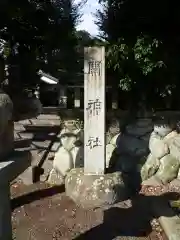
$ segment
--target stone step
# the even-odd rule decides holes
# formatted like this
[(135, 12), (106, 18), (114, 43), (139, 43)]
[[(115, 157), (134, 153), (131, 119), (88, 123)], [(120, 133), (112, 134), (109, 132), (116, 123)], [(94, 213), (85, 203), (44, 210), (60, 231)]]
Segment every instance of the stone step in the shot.
[(43, 132), (47, 133), (48, 132), (56, 132), (60, 131), (60, 126), (51, 125), (53, 126), (47, 125), (43, 125), (39, 124), (41, 125), (28, 125), (24, 126), (27, 132), (28, 131), (39, 132)]
[(37, 119), (40, 120), (61, 120), (60, 116), (59, 116), (56, 114), (42, 114), (38, 116)]
[(32, 125), (37, 125), (37, 126), (41, 125), (50, 126), (60, 126), (61, 122), (60, 119), (32, 119), (30, 120)]
[(14, 123), (14, 130), (17, 131), (25, 131), (25, 128), (23, 124), (18, 123)]
[(34, 133), (28, 132), (15, 132), (15, 139), (19, 140), (22, 139), (33, 139), (34, 135)]

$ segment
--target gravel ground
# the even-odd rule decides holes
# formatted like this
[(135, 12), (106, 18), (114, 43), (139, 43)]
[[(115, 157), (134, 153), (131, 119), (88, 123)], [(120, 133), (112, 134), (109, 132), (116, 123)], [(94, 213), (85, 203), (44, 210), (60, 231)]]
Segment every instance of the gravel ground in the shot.
[(162, 189), (156, 188), (153, 193), (151, 188), (143, 188), (140, 194), (132, 199), (112, 206), (111, 208), (107, 208), (90, 210), (85, 210), (78, 207), (67, 197), (65, 195), (63, 187), (52, 187), (45, 184), (34, 184), (30, 186), (25, 186), (20, 183), (16, 183), (11, 186), (12, 202), (12, 218), (14, 239), (21, 240), (69, 240), (73, 239), (79, 240), (83, 239), (96, 240), (106, 240), (121, 239), (132, 240), (139, 239), (143, 240), (147, 239), (156, 240), (165, 240), (167, 239), (157, 221), (153, 216), (150, 205), (152, 198), (161, 198), (160, 191), (162, 195)]

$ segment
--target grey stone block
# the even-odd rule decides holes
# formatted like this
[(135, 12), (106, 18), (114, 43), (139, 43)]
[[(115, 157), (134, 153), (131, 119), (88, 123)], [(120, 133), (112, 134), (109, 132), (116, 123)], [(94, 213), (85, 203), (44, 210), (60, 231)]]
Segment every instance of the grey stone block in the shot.
[(109, 205), (116, 203), (116, 202), (125, 200), (127, 196), (127, 190), (123, 181), (121, 172), (116, 172), (108, 174), (102, 175), (84, 175), (84, 168), (77, 168), (71, 170), (67, 175), (65, 179), (65, 184), (66, 194), (78, 205), (84, 208), (94, 208), (102, 206)]
[(169, 240), (179, 240), (180, 238), (180, 219), (168, 205), (166, 202), (162, 201), (154, 201), (153, 205), (153, 209), (156, 216), (159, 216), (159, 219), (158, 219), (166, 235)]

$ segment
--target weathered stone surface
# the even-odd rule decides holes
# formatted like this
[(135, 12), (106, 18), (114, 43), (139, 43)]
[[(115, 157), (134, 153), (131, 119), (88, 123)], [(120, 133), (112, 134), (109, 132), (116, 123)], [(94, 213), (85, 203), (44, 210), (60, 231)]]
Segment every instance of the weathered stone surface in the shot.
[(173, 131), (173, 130), (169, 125), (163, 124), (165, 125), (161, 124), (155, 124), (154, 127), (154, 132), (159, 135), (159, 136), (164, 137), (169, 134), (169, 133)]
[(180, 238), (180, 218), (176, 215), (175, 214), (173, 209), (168, 206), (167, 201), (153, 201), (153, 210), (155, 215), (160, 217), (158, 219), (166, 235), (169, 240), (179, 240)]
[(135, 157), (131, 155), (127, 154), (123, 154), (119, 155), (115, 164), (115, 170), (118, 171), (123, 171), (121, 172), (126, 173), (134, 171), (136, 167), (137, 163)]
[(0, 185), (0, 190), (1, 188), (0, 195), (1, 202), (0, 207), (0, 239), (4, 240), (13, 239), (12, 235), (11, 214), (11, 207), (10, 200), (11, 202), (10, 193), (10, 182), (14, 181), (18, 175), (22, 172), (29, 166), (31, 162), (31, 158), (30, 153), (25, 151), (23, 152), (18, 152), (14, 151), (14, 153), (12, 157), (7, 160), (9, 161), (0, 162), (0, 180), (1, 178)]
[(72, 120), (68, 119), (70, 120), (65, 120), (64, 123), (64, 127), (68, 129), (68, 130), (72, 132), (76, 130), (76, 129), (80, 129), (79, 128), (80, 123), (78, 122), (76, 121), (78, 120), (70, 119)]
[(160, 166), (157, 172), (156, 173), (156, 177), (158, 177), (164, 185), (170, 182), (176, 178), (178, 174), (179, 166), (180, 168), (180, 163), (177, 159), (173, 157), (169, 154), (160, 159)]
[(130, 154), (135, 155), (137, 150), (140, 150), (141, 148), (141, 152), (142, 152), (146, 153), (147, 151), (147, 145), (145, 141), (138, 139), (134, 137), (129, 136), (121, 134), (118, 138), (117, 141), (117, 150), (119, 154), (127, 153)]
[(12, 119), (13, 108), (13, 104), (11, 100), (8, 95), (0, 91), (0, 159), (1, 157), (0, 161), (5, 160), (3, 159), (7, 157), (12, 153), (14, 146), (13, 147), (14, 138), (14, 125)]
[(8, 122), (8, 121), (12, 119), (13, 108), (13, 104), (9, 96), (0, 90), (0, 132), (4, 131), (4, 129), (6, 126)]
[(139, 138), (144, 141), (146, 141), (144, 142), (148, 145), (147, 146), (149, 145), (149, 141), (151, 133), (147, 133), (147, 134)]
[(78, 129), (73, 132), (77, 137), (77, 140), (81, 142), (82, 143), (84, 143), (84, 130), (80, 129)]
[(153, 155), (154, 156), (159, 159), (163, 157), (169, 153), (169, 149), (168, 145), (164, 142), (158, 134), (154, 132), (153, 131), (150, 137), (149, 144), (149, 148), (151, 152)]
[(81, 145), (81, 147), (75, 147), (72, 149), (70, 153), (72, 154), (72, 156), (73, 160), (74, 168), (79, 168), (84, 166), (84, 149)]
[(112, 157), (112, 155), (116, 147), (114, 145), (110, 144), (109, 144), (107, 145), (106, 146), (106, 168), (110, 167), (109, 166), (110, 161)]
[(137, 127), (143, 128), (150, 127), (151, 126), (152, 128), (152, 119), (148, 118), (143, 118), (145, 119), (138, 119), (136, 123)]
[(120, 122), (117, 118), (113, 118), (112, 120), (108, 122), (108, 131), (111, 136), (112, 137), (120, 133), (121, 129)]
[(177, 130), (176, 132), (175, 130), (171, 132), (164, 137), (163, 141), (167, 143), (168, 144), (172, 141), (174, 137), (178, 136)]
[(128, 134), (133, 136), (140, 137), (147, 134), (147, 133), (152, 131), (153, 127), (152, 129), (152, 125), (149, 125), (145, 127), (140, 127), (135, 124), (133, 125), (131, 125), (127, 126), (126, 130)]
[(63, 147), (60, 147), (56, 154), (55, 153), (55, 157), (53, 163), (53, 167), (58, 173), (59, 174), (63, 176), (65, 176), (69, 170), (70, 170), (74, 167), (72, 155)]
[(151, 154), (150, 153), (145, 163), (142, 167), (140, 171), (141, 175), (142, 182), (143, 181), (144, 181), (151, 177), (156, 173), (159, 168), (160, 164), (160, 160), (159, 160)]
[(29, 119), (37, 117), (42, 111), (42, 105), (39, 99), (35, 97), (29, 97), (17, 96), (13, 98), (14, 108), (14, 117), (16, 120)]
[(48, 178), (50, 174), (51, 170), (52, 172), (53, 166), (53, 162), (48, 160), (49, 159), (46, 159), (43, 164), (41, 168), (43, 170), (43, 174), (40, 175), (40, 180), (41, 182), (45, 182)]
[(155, 186), (153, 187), (157, 186), (155, 187), (159, 186), (163, 186), (162, 182), (155, 176), (153, 176), (148, 179), (142, 182), (142, 185), (151, 186)]
[(177, 135), (177, 136), (173, 138), (173, 139), (169, 144), (170, 153), (172, 156), (180, 161), (180, 134)]
[(111, 174), (101, 175), (85, 175), (82, 168), (77, 169), (73, 169), (68, 173), (66, 179), (65, 177), (65, 182), (66, 194), (78, 205), (85, 208), (93, 208), (116, 203), (117, 202), (125, 199), (127, 194), (127, 190), (124, 183), (122, 175), (119, 171)]
[(177, 177), (178, 180), (180, 180), (180, 169), (179, 169)]
[(106, 133), (105, 134), (105, 141), (106, 145), (109, 144), (112, 138), (109, 132), (108, 132)]
[(75, 147), (75, 143), (77, 140), (77, 136), (75, 134), (71, 133), (66, 133), (62, 135), (61, 134), (60, 139), (61, 143), (64, 148), (69, 151)]
[(52, 153), (53, 152), (57, 152), (60, 147), (61, 147), (61, 143), (59, 142), (54, 142), (52, 147), (51, 148)]
[(71, 131), (67, 128), (63, 128), (59, 134), (58, 137), (60, 137), (67, 134), (67, 133), (71, 133)]
[(52, 185), (63, 185), (65, 180), (65, 177), (60, 174), (54, 169), (53, 168), (50, 172), (47, 182)]
[(171, 188), (171, 186), (174, 187), (174, 186), (179, 188), (180, 186), (180, 179), (177, 178), (177, 179), (172, 180), (169, 185)]
[(52, 119), (47, 120), (49, 119), (44, 119), (32, 118), (31, 121), (33, 125), (40, 126), (44, 126), (42, 125), (47, 126), (60, 126), (60, 120), (56, 119), (52, 120)]
[(115, 146), (117, 145), (117, 141), (119, 136), (120, 136), (121, 133), (116, 134), (112, 139), (111, 139), (109, 143)]
[(53, 120), (59, 120), (60, 121), (61, 120), (60, 116), (59, 116), (56, 114), (50, 113), (52, 114), (40, 114), (37, 118), (37, 119), (42, 120), (48, 120), (46, 121)]

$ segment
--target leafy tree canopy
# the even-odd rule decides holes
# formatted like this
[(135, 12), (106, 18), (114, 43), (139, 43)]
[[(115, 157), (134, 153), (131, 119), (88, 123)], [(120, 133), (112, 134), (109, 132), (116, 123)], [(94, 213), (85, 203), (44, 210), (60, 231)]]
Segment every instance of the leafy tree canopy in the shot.
[(97, 21), (100, 31), (100, 36), (106, 40), (107, 54), (107, 71), (109, 76), (113, 78), (123, 91), (128, 91), (132, 97), (132, 103), (145, 101), (147, 105), (154, 106), (155, 102), (158, 102), (158, 99), (168, 99), (173, 96), (174, 99), (178, 97), (177, 89), (180, 86), (179, 81), (180, 71), (179, 73), (180, 33), (180, 22), (179, 7), (178, 3), (170, 0), (160, 1), (151, 0), (147, 1), (140, 0), (136, 1), (130, 0), (101, 0), (102, 10), (97, 11)]

